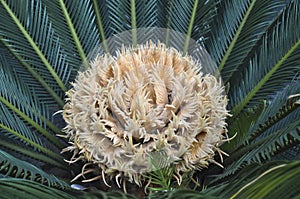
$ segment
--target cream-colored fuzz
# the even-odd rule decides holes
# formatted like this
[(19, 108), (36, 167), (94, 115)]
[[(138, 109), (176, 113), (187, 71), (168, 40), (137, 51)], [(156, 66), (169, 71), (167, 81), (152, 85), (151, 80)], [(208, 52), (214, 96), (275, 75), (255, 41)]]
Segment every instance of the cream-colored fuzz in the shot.
[(102, 172), (102, 177), (100, 173), (94, 179), (113, 177), (125, 179), (140, 185), (144, 179), (141, 175), (151, 171), (152, 167), (150, 159), (157, 151), (164, 155), (163, 161), (177, 165), (175, 171), (178, 179), (185, 172), (206, 167), (212, 162), (215, 151), (220, 151), (218, 147), (224, 139), (227, 130), (225, 120), (228, 113), (226, 109), (227, 101), (221, 82), (211, 75), (201, 73), (201, 65), (193, 60), (190, 56), (184, 56), (174, 48), (168, 48), (163, 44), (156, 45), (151, 42), (131, 49), (124, 48), (114, 57), (107, 54), (98, 57), (90, 64), (90, 68), (84, 72), (80, 72), (73, 85), (72, 89), (67, 92), (67, 98), (63, 113), (67, 125), (64, 130), (69, 138), (71, 145), (63, 151), (73, 151), (74, 155), (70, 162), (76, 161), (80, 159), (97, 166), (90, 170), (84, 167), (82, 174), (87, 173), (97, 168)]

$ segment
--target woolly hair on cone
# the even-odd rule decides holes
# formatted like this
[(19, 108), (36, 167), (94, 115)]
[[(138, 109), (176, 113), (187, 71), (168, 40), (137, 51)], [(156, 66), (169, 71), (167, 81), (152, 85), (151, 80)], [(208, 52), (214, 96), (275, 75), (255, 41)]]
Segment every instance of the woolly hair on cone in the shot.
[(150, 42), (144, 45), (140, 45), (135, 48), (124, 48), (114, 57), (108, 54), (96, 57), (90, 64), (90, 68), (83, 72), (79, 72), (78, 76), (73, 84), (73, 88), (67, 92), (67, 97), (63, 112), (64, 119), (68, 125), (64, 128), (71, 145), (62, 151), (72, 151), (74, 154), (70, 162), (81, 160), (85, 161), (88, 165), (94, 165), (93, 169), (83, 168), (82, 175), (97, 169), (103, 172), (90, 180), (111, 177), (115, 177), (118, 183), (118, 179), (125, 180), (141, 185), (144, 179), (141, 175), (151, 171), (151, 162), (149, 157), (158, 151), (163, 152), (168, 159), (168, 163), (176, 165), (175, 173), (180, 177), (183, 172), (207, 167), (210, 162), (214, 162), (213, 157), (216, 151), (221, 152), (219, 146), (222, 142), (226, 133), (226, 126), (225, 119), (228, 113), (226, 109), (227, 101), (222, 84), (213, 75), (201, 73), (201, 65), (193, 60), (191, 56), (184, 56), (174, 48), (167, 48), (163, 43), (154, 44)]

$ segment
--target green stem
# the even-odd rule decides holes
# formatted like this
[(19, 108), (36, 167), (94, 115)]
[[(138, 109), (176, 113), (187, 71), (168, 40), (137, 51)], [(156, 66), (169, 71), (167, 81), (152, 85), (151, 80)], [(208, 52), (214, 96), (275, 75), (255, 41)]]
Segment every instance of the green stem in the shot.
[[(287, 181), (288, 179), (292, 179), (293, 177), (297, 176), (297, 173), (299, 176), (299, 169), (291, 168), (290, 168), (288, 172), (282, 173), (277, 174), (277, 176), (272, 175), (272, 177), (268, 183), (266, 183), (265, 182), (264, 187), (259, 187), (262, 189), (257, 190), (257, 195), (258, 195), (262, 198), (267, 198), (267, 193), (268, 195), (270, 191), (268, 190), (273, 190), (277, 187), (278, 187), (283, 184), (281, 183)], [(283, 165), (285, 167), (289, 167), (289, 165)], [(277, 167), (281, 166), (281, 165), (277, 166)], [(271, 175), (270, 173), (269, 175)]]
[(283, 167), (287, 165), (284, 164), (283, 165), (279, 165), (270, 169), (266, 171), (256, 178), (244, 186), (240, 189), (235, 194), (230, 197), (230, 199), (234, 199), (235, 198), (244, 190), (250, 186), (261, 178), (275, 170)]
[(137, 32), (136, 17), (136, 13), (135, 0), (131, 0), (131, 17), (132, 33), (132, 42), (134, 48), (137, 44)]
[(174, 5), (173, 1), (171, 1), (170, 4), (169, 12), (168, 14), (167, 23), (166, 28), (167, 26), (166, 34), (166, 36), (165, 43), (167, 47), (169, 45), (170, 35), (171, 18), (170, 14), (173, 9)]
[(106, 39), (106, 37), (104, 29), (102, 20), (101, 15), (99, 10), (99, 6), (97, 0), (93, 0), (94, 10), (96, 15), (96, 19), (98, 27), (102, 41), (103, 46), (106, 53), (109, 53), (108, 45)]
[(0, 128), (1, 128), (13, 135), (17, 136), (20, 139), (34, 147), (48, 155), (52, 158), (62, 163), (63, 163), (62, 157), (61, 156), (42, 146), (36, 143), (29, 139), (17, 132), (1, 123), (0, 124)]
[(264, 85), (271, 77), (282, 65), (300, 45), (300, 38), (290, 49), (276, 64), (259, 82), (248, 94), (241, 103), (236, 105), (232, 110), (233, 115), (238, 115), (242, 110), (250, 101), (253, 97)]
[(13, 55), (17, 58), (21, 65), (23, 65), (41, 85), (58, 104), (61, 108), (64, 106), (64, 102), (55, 92), (45, 81), (28, 63), (24, 62), (21, 56), (19, 55), (9, 47), (9, 44), (1, 38), (0, 37), (1, 42), (6, 46)]
[(56, 166), (62, 169), (67, 169), (65, 165), (60, 163), (55, 160), (51, 159), (47, 156), (44, 155), (44, 154), (37, 152), (33, 150), (29, 150), (20, 146), (10, 143), (0, 139), (0, 146), (16, 152), (37, 160), (47, 163), (48, 163), (51, 165)]
[(39, 48), (36, 44), (32, 37), (29, 34), (13, 12), (4, 0), (1, 0), (1, 2), (3, 6), (6, 10), (7, 12), (13, 20), (20, 30), (29, 43), (35, 51), (51, 74), (56, 81), (60, 88), (65, 92), (66, 90), (66, 88), (64, 84), (46, 58)]
[(84, 68), (88, 68), (87, 59), (82, 46), (73, 24), (69, 14), (63, 0), (59, 0), (60, 5), (64, 15), (70, 31), (73, 38), (79, 54), (83, 62), (83, 65), (86, 67)]
[(47, 127), (49, 127), (55, 134), (60, 135), (64, 135), (64, 133), (60, 130), (62, 129), (60, 129), (50, 121), (46, 118), (44, 116), (40, 116), (40, 120), (41, 118), (43, 122), (46, 122)]
[(57, 138), (52, 135), (47, 131), (44, 129), (38, 124), (21, 111), (16, 107), (4, 98), (5, 97), (0, 96), (0, 101), (3, 103), (10, 109), (14, 112), (16, 113), (27, 122), (36, 129), (44, 136), (48, 139), (55, 145), (60, 148), (62, 148), (63, 147), (61, 143), (57, 140)]
[(199, 1), (200, 0), (195, 0), (194, 3), (193, 9), (191, 17), (189, 24), (188, 30), (187, 33), (185, 42), (183, 52), (184, 55), (186, 53), (189, 46), (189, 43), (192, 31), (193, 26), (195, 19), (196, 14)]
[(279, 112), (275, 115), (269, 115), (269, 116), (268, 120), (263, 123), (259, 128), (249, 135), (248, 141), (251, 142), (264, 133), (270, 128), (277, 123), (281, 121), (285, 118), (296, 109), (299, 107), (299, 106), (293, 103), (294, 104), (290, 104), (292, 105), (282, 107), (280, 112)]
[(235, 45), (247, 20), (250, 15), (251, 12), (256, 2), (256, 0), (253, 0), (250, 5), (240, 25), (237, 30), (235, 35), (226, 52), (218, 68), (220, 72), (221, 71), (222, 71)]

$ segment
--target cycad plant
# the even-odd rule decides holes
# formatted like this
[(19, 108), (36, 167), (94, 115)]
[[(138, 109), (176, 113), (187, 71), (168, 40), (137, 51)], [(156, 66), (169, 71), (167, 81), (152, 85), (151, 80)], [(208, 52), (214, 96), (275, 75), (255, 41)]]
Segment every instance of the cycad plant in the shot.
[[(139, 197), (178, 198), (297, 198), (300, 194), (300, 166), (299, 157), (300, 111), (299, 106), (300, 80), (300, 0), (179, 0), (84, 0), (80, 1), (62, 0), (0, 0), (0, 189), (2, 198), (134, 198)], [(190, 50), (192, 40), (208, 54), (194, 58), (200, 62), (207, 58), (211, 64), (205, 72), (199, 69), (167, 64), (157, 68), (147, 62), (138, 68), (129, 64), (139, 59), (133, 56), (131, 62), (125, 62), (130, 58), (120, 60), (120, 68), (108, 64), (113, 62), (109, 55), (112, 43), (109, 38), (118, 37), (125, 31), (130, 31), (129, 37), (119, 41), (119, 52), (111, 56), (127, 55), (123, 45), (125, 40), (132, 46), (131, 52), (137, 52), (136, 46), (150, 42), (149, 35), (153, 28), (163, 29), (164, 40), (161, 49), (182, 56), (184, 61), (194, 54)], [(132, 170), (124, 172), (122, 165), (128, 165), (132, 169), (131, 163), (111, 163), (111, 158), (101, 159), (103, 153), (98, 153), (94, 146), (103, 149), (111, 140), (112, 146), (125, 144), (131, 151), (144, 143), (153, 142), (157, 152), (176, 135), (178, 139), (161, 155), (149, 154), (149, 161), (154, 169), (150, 172), (136, 174)], [(217, 112), (211, 104), (206, 109), (207, 128), (193, 122), (201, 107), (208, 103), (215, 104), (222, 99), (229, 103), (222, 110), (222, 119), (211, 121), (207, 119)], [(132, 120), (131, 128), (148, 129), (139, 137), (116, 129)], [(96, 89), (101, 97), (95, 102), (85, 92), (95, 92), (89, 84), (91, 79), (82, 78), (92, 76), (101, 82)], [(170, 105), (163, 108), (173, 110), (142, 119), (142, 110), (154, 109), (160, 111), (160, 102)], [(124, 74), (124, 85), (131, 77), (132, 89), (140, 91), (135, 95), (125, 92), (116, 74)], [(207, 144), (211, 147), (204, 153), (200, 145), (213, 132), (218, 132), (218, 140)], [(90, 130), (108, 136), (99, 140), (85, 139)], [(128, 194), (118, 187), (120, 181), (114, 182), (113, 177), (122, 177)], [(213, 87), (205, 81), (219, 82), (220, 76), (224, 86)], [(147, 158), (140, 156), (135, 167), (142, 167)], [(159, 83), (160, 78), (175, 74), (169, 82)], [(73, 98), (94, 102), (84, 107)], [(118, 99), (126, 95), (133, 107)], [(136, 157), (127, 153), (119, 161)], [(87, 127), (86, 120), (98, 124), (97, 128), (91, 125)], [(166, 154), (173, 159), (171, 164), (162, 164), (167, 161)], [(170, 38), (174, 31), (182, 36)], [(194, 71), (198, 76), (189, 77), (190, 71)], [(219, 75), (209, 67), (218, 67)], [(189, 106), (184, 104), (184, 100), (194, 102)], [(152, 80), (158, 78), (158, 84), (151, 84)], [(119, 132), (122, 136), (117, 136), (108, 132)], [(143, 89), (133, 87), (141, 83)], [(175, 102), (180, 101), (180, 95), (182, 99), (177, 108)], [(160, 132), (168, 132), (164, 138)], [(202, 100), (209, 95), (211, 100)], [(137, 114), (130, 110), (141, 110)], [(155, 117), (162, 117), (156, 123)], [(200, 152), (205, 155), (198, 159)], [(162, 63), (158, 59), (153, 63)], [(153, 106), (153, 100), (159, 105)], [(191, 145), (181, 144), (186, 141)], [(178, 119), (181, 112), (182, 120)], [(105, 184), (112, 185), (109, 189)], [(142, 107), (145, 103), (150, 105)]]

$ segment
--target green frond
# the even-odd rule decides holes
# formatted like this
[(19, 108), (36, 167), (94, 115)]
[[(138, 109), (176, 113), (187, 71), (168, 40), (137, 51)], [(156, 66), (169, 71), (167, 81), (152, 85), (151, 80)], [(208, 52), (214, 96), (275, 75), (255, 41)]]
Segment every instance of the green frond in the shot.
[(135, 199), (139, 198), (135, 195), (132, 195), (120, 192), (107, 192), (99, 191), (96, 191), (92, 192), (80, 192), (82, 193), (75, 198), (82, 199), (97, 199), (101, 198), (114, 199)]
[(280, 146), (278, 146), (278, 148), (277, 152), (275, 152), (274, 160), (292, 160), (299, 159), (299, 153), (300, 149), (299, 144), (300, 146), (298, 139), (293, 139), (291, 136), (291, 138), (286, 145), (282, 147)]
[(191, 38), (202, 41), (207, 39), (208, 33), (210, 33), (211, 29), (211, 24), (213, 20), (216, 15), (217, 11), (216, 7), (217, 5), (217, 1), (199, 1), (197, 7), (197, 9), (195, 15), (193, 26), (191, 34)]
[(247, 138), (249, 132), (249, 128), (253, 125), (257, 123), (257, 121), (260, 117), (266, 106), (266, 102), (262, 102), (260, 105), (253, 108), (249, 108), (240, 114), (238, 120), (230, 121), (230, 119), (229, 118), (228, 131), (228, 135), (229, 137), (233, 137), (234, 135), (234, 139), (230, 140), (231, 141), (225, 143), (222, 147), (223, 150), (230, 154), (230, 152), (234, 150), (238, 147), (243, 143), (244, 143)]
[(247, 60), (251, 52), (267, 29), (277, 18), (281, 10), (285, 4), (284, 1), (277, 1), (269, 0), (265, 1), (249, 0), (236, 1), (228, 0), (219, 2), (217, 14), (211, 28), (212, 29), (211, 36), (206, 43), (208, 50), (213, 58), (217, 63), (225, 83), (230, 80), (234, 72), (243, 66), (243, 62)]
[[(300, 48), (298, 47), (283, 64), (270, 78), (265, 84), (256, 94), (253, 98), (252, 101), (256, 101), (257, 99), (261, 98), (266, 95), (271, 95), (275, 92), (273, 91), (279, 90), (283, 88), (283, 85), (288, 84), (300, 70), (299, 61)], [(299, 41), (298, 44), (300, 43)]]
[[(74, 2), (70, 5), (62, 0), (58, 1), (43, 1), (43, 5), (46, 6), (48, 12), (47, 12), (55, 30), (58, 35), (62, 41), (60, 41), (62, 47), (65, 51), (64, 54), (68, 55), (67, 59), (69, 60), (72, 69), (78, 69), (78, 67), (82, 65), (86, 66), (87, 56), (86, 56), (89, 51), (94, 48), (99, 41), (98, 30), (93, 27), (94, 22), (92, 5), (90, 2), (86, 2), (82, 1)], [(74, 6), (74, 4), (78, 7)]]
[[(227, 148), (230, 157), (225, 158), (224, 164), (226, 167), (222, 172), (217, 179), (218, 180), (234, 174), (242, 167), (252, 162), (264, 162), (271, 159), (275, 159), (277, 155), (291, 149), (295, 146), (299, 145), (300, 141), (299, 132), (300, 120), (299, 122), (300, 112), (299, 106), (294, 103), (297, 99), (288, 99), (289, 96), (299, 92), (299, 79), (296, 79), (290, 84), (276, 94), (271, 101), (269, 101), (263, 110), (256, 109), (259, 114), (255, 116), (255, 122), (250, 122), (253, 118), (246, 121), (245, 115), (249, 117), (249, 112), (243, 112), (238, 119), (234, 120), (229, 129), (232, 131), (234, 127), (239, 125), (243, 127), (237, 129), (237, 134), (241, 134), (242, 139), (239, 139), (239, 135), (237, 141), (231, 141), (224, 146), (225, 152)], [(236, 132), (229, 132), (231, 136)]]
[(155, 25), (155, 26), (163, 28), (168, 28), (170, 25), (170, 14), (169, 14), (171, 10), (172, 4), (172, 0), (166, 0), (164, 1), (157, 1), (157, 6), (156, 10), (157, 14), (156, 13), (157, 21)]
[(2, 191), (1, 196), (4, 199), (16, 198), (25, 199), (29, 198), (34, 199), (46, 198), (51, 199), (72, 199), (77, 198), (63, 190), (56, 189), (51, 187), (40, 184), (31, 180), (18, 179), (14, 178), (0, 178), (0, 186)]
[[(75, 1), (77, 2), (69, 1), (65, 1), (67, 11), (69, 12), (70, 18), (74, 26), (74, 30), (73, 30), (69, 27), (70, 30), (78, 35), (78, 39), (75, 39), (74, 35), (73, 38), (76, 43), (76, 45), (82, 45), (82, 47), (78, 47), (78, 52), (80, 48), (83, 48), (79, 51), (83, 51), (82, 53), (88, 54), (91, 51), (96, 47), (100, 45), (101, 39), (100, 41), (98, 29), (95, 28), (96, 23), (95, 14), (95, 9), (93, 6), (92, 2), (88, 1)], [(80, 54), (82, 60), (86, 62), (86, 55), (81, 55), (81, 52), (78, 53)], [(64, 1), (59, 1), (62, 2)]]
[[(58, 147), (59, 148), (63, 146), (57, 137), (56, 138), (49, 127), (53, 124), (42, 115), (43, 106), (37, 102), (36, 98), (32, 96), (30, 90), (21, 82), (14, 77), (10, 67), (6, 65), (2, 61), (0, 69), (0, 75), (1, 79), (0, 84), (0, 109), (2, 114), (0, 116), (1, 138), (8, 143), (15, 143), (17, 140), (24, 144), (24, 147), (30, 145), (32, 150), (34, 150), (45, 153), (48, 157), (52, 158), (61, 163), (63, 158), (59, 155), (46, 148), (46, 143), (48, 140), (47, 146), (53, 148)], [(13, 148), (13, 145), (9, 146)], [(10, 92), (6, 91), (10, 90)]]
[(170, 15), (170, 24), (168, 28), (172, 28), (171, 29), (179, 32), (186, 33), (186, 36), (183, 49), (183, 53), (186, 53), (188, 47), (189, 39), (191, 35), (193, 24), (194, 24), (195, 16), (198, 7), (199, 1), (197, 0), (193, 1), (193, 0), (189, 1), (185, 1), (184, 3), (179, 1), (173, 1), (172, 4)]
[[(183, 53), (187, 52), (188, 47), (190, 38), (198, 39), (202, 40), (209, 29), (209, 23), (211, 22), (213, 14), (215, 3), (212, 1), (206, 1), (190, 0), (188, 1), (170, 1), (168, 6), (169, 10), (167, 19), (168, 19), (167, 23), (165, 27), (185, 34), (183, 50), (182, 49)], [(168, 39), (166, 39), (167, 43), (168, 45)]]
[(20, 133), (7, 126), (4, 124), (0, 123), (0, 125), (1, 133), (5, 133), (6, 135), (7, 136), (14, 137), (14, 138), (19, 140), (25, 143), (27, 144), (25, 145), (29, 145), (44, 153), (55, 160), (63, 164), (62, 156), (61, 156), (47, 148), (42, 146), (35, 142), (24, 136)]
[[(242, 112), (238, 120), (234, 120), (234, 123), (237, 123), (241, 125), (247, 124), (245, 130), (246, 131), (237, 131), (238, 134), (241, 133), (246, 136), (242, 142), (239, 142), (241, 148), (245, 144), (251, 143), (252, 141), (260, 136), (268, 135), (285, 127), (292, 122), (297, 122), (299, 115), (299, 106), (295, 102), (296, 99), (287, 99), (291, 95), (300, 92), (299, 77), (297, 79), (293, 80), (290, 84), (286, 85), (283, 89), (277, 91), (277, 94), (273, 95), (271, 100), (268, 101), (264, 109), (260, 111), (260, 113), (257, 117), (255, 122), (250, 123), (250, 126), (247, 121), (239, 120), (245, 118), (242, 116), (248, 113), (246, 112)], [(233, 135), (233, 132), (229, 133), (231, 135)], [(231, 129), (231, 127), (228, 128)]]
[(221, 64), (218, 69), (222, 71), (222, 70), (226, 61), (227, 60), (244, 25), (248, 17), (249, 17), (249, 13), (253, 7), (253, 4), (250, 8), (250, 1), (244, 0), (239, 2), (227, 1), (220, 1), (217, 7), (217, 13), (214, 18), (212, 25), (212, 30), (211, 35), (207, 42), (207, 47), (213, 58), (218, 64)]
[(68, 184), (52, 175), (50, 175), (33, 165), (27, 162), (20, 160), (1, 150), (0, 151), (0, 172), (3, 176), (24, 179), (33, 181), (42, 184), (53, 187), (60, 188), (65, 188), (70, 186)]
[(128, 194), (117, 192), (108, 192), (98, 191), (88, 192), (80, 191), (68, 188), (62, 189), (47, 186), (30, 180), (13, 178), (0, 178), (0, 185), (2, 193), (1, 194), (1, 198), (6, 199), (16, 198), (25, 199), (38, 199), (42, 198), (53, 199), (96, 199), (100, 198), (115, 199), (134, 199), (138, 198)]
[(48, 17), (51, 22), (51, 27), (55, 30), (56, 36), (57, 34), (59, 40), (58, 41), (61, 46), (65, 60), (66, 60), (66, 65), (60, 68), (68, 72), (72, 74), (70, 74), (70, 78), (68, 81), (72, 81), (76, 75), (76, 72), (79, 68), (83, 61), (79, 55), (78, 52), (75, 42), (73, 39), (71, 32), (73, 30), (70, 30), (66, 21), (65, 17), (58, 1), (46, 1), (42, 0), (42, 3), (46, 10), (47, 17)]
[(9, 65), (13, 68), (14, 72), (14, 75), (23, 80), (23, 81), (29, 88), (35, 92), (35, 96), (42, 102), (47, 102), (47, 104), (58, 104), (58, 106), (63, 107), (64, 102), (63, 102), (62, 98), (61, 93), (57, 93), (53, 90), (52, 85), (49, 85), (39, 73), (25, 60), (17, 53), (11, 49), (5, 49), (5, 46), (9, 46), (9, 45), (6, 41), (2, 40), (1, 40), (0, 44), (1, 52), (1, 61), (5, 64)]
[(264, 140), (264, 146), (256, 150), (253, 151), (256, 152), (255, 156), (251, 159), (258, 162), (269, 160), (277, 154), (283, 152), (288, 149), (294, 146), (295, 145), (300, 144), (300, 122), (293, 122), (295, 123), (291, 123), (288, 127), (283, 128), (278, 131), (276, 131), (269, 135), (264, 136), (261, 140)]
[[(163, 24), (165, 23), (160, 23), (160, 20), (165, 20), (167, 16), (163, 15), (164, 19), (160, 18), (161, 16), (160, 17), (161, 12), (159, 12), (159, 9), (164, 9), (164, 10), (168, 9), (168, 1), (164, 1), (150, 0), (151, 1), (143, 0), (138, 0), (136, 1), (131, 1), (131, 5), (132, 9), (134, 6), (134, 12), (135, 13), (131, 12), (131, 25), (135, 20), (135, 27), (142, 28), (157, 27), (163, 27), (164, 25)], [(137, 41), (138, 43), (143, 39), (139, 39), (140, 35), (136, 31), (136, 36), (138, 37)], [(154, 33), (149, 32), (145, 32), (145, 36), (153, 34)]]
[(173, 164), (173, 166), (169, 165), (168, 160), (168, 159), (163, 152), (158, 151), (157, 153), (152, 154), (150, 158), (151, 158), (152, 170), (149, 174), (145, 174), (144, 176), (145, 178), (150, 180), (151, 184), (151, 187), (146, 187), (152, 192), (167, 190), (170, 191), (170, 190), (175, 187), (172, 186), (174, 181), (173, 176), (174, 176), (175, 168)]
[[(62, 148), (62, 145), (54, 135), (50, 133), (46, 130), (47, 124), (52, 124), (41, 113), (43, 106), (39, 104), (37, 99), (33, 96), (27, 86), (23, 84), (15, 77), (12, 70), (10, 66), (6, 65), (8, 63), (3, 59), (0, 56), (1, 62), (0, 74), (1, 78), (0, 85), (0, 105), (1, 109), (4, 114), (0, 118), (0, 122), (5, 125), (19, 132), (33, 141), (40, 145), (42, 144), (38, 136), (39, 134), (45, 137), (55, 145)], [(31, 132), (34, 128), (38, 133), (36, 134)], [(7, 92), (8, 89), (11, 92)], [(28, 125), (31, 129), (27, 127)]]
[[(1, 26), (0, 39), (5, 41), (9, 44), (6, 48), (12, 48), (12, 51), (18, 52), (20, 56), (29, 61), (30, 60), (32, 65), (42, 64), (46, 68), (35, 67), (35, 70), (40, 70), (39, 73), (43, 75), (48, 75), (43, 78), (52, 79), (62, 91), (66, 91), (66, 88), (64, 84), (58, 74), (59, 72), (54, 70), (55, 66), (54, 60), (51, 60), (51, 57), (46, 57), (45, 54), (49, 55), (51, 51), (56, 57), (55, 61), (63, 56), (56, 52), (59, 51), (59, 46), (57, 42), (57, 38), (55, 37), (47, 16), (45, 18), (45, 10), (41, 8), (41, 4), (34, 4), (27, 1), (25, 3), (28, 5), (26, 10), (21, 9), (22, 4), (15, 1), (7, 3), (3, 0), (1, 0), (1, 5), (0, 14), (1, 18), (5, 18), (7, 20), (1, 20)], [(41, 46), (40, 42), (46, 39), (49, 41), (48, 45)], [(31, 21), (31, 23), (27, 23), (26, 19)], [(40, 24), (44, 25), (40, 28)], [(54, 49), (53, 46), (58, 46)], [(33, 12), (35, 14), (33, 17)], [(39, 20), (43, 20), (42, 22)]]
[[(1, 117), (1, 121), (10, 125), (11, 121), (13, 121), (19, 124), (22, 124), (22, 120), (26, 121), (29, 125), (36, 129), (40, 134), (40, 135), (44, 136), (55, 145), (58, 147), (62, 147), (62, 143), (59, 143), (58, 139), (55, 137), (44, 128), (42, 127), (45, 125), (41, 125), (37, 123), (32, 119), (28, 116), (26, 114), (25, 110), (22, 110), (11, 103), (4, 98), (0, 96), (1, 105), (1, 109), (3, 112), (5, 116)], [(37, 116), (38, 117), (34, 119), (38, 119), (40, 123), (44, 122), (41, 118), (44, 116), (40, 116), (38, 112), (37, 115), (33, 115), (35, 113), (32, 111), (28, 112), (27, 113), (31, 115), (31, 117)], [(29, 108), (31, 107), (22, 106), (18, 103), (21, 107), (22, 108)], [(9, 108), (13, 113), (12, 113), (6, 108)], [(29, 134), (33, 135), (30, 133), (29, 133)], [(37, 109), (32, 109), (35, 110)], [(18, 115), (19, 117), (16, 116)]]
[[(41, 146), (45, 145), (43, 144), (41, 138), (35, 134), (31, 133), (31, 130), (16, 114), (12, 113), (1, 103), (0, 105), (0, 109), (3, 115), (1, 115), (0, 122), (1, 122), (0, 125), (4, 127), (4, 125), (6, 129), (11, 129), (11, 131), (18, 132), (19, 138), (21, 138), (22, 137), (21, 141), (27, 142), (22, 138), (26, 138), (27, 141), (27, 139), (40, 146)], [(18, 136), (15, 134), (11, 134), (14, 135), (12, 139), (16, 139)], [(2, 135), (2, 136), (7, 134), (1, 131)], [(8, 134), (7, 137), (9, 137), (12, 135)]]
[[(97, 0), (93, 0), (93, 5), (96, 17), (97, 26), (100, 34), (101, 40), (102, 41), (104, 50), (108, 53), (109, 52), (106, 39), (109, 34), (107, 30), (109, 29), (107, 25), (107, 24), (108, 23), (104, 24), (105, 21), (108, 21), (106, 17), (108, 17), (103, 13), (107, 12), (103, 5), (105, 5), (102, 1), (98, 2)], [(100, 4), (101, 6), (101, 7), (99, 6)]]
[(140, 28), (143, 27), (152, 27), (157, 26), (158, 20), (158, 13), (159, 15), (158, 9), (160, 5), (158, 4), (162, 3), (162, 4), (166, 2), (160, 2), (156, 0), (137, 0), (135, 1), (136, 7), (136, 26)]
[(119, 33), (128, 30), (132, 29), (131, 18), (131, 1), (124, 1), (113, 0), (105, 2), (107, 3), (108, 12), (110, 23), (110, 27), (109, 27), (112, 31), (114, 33)]
[(187, 199), (185, 198), (194, 199), (215, 199), (220, 198), (220, 197), (207, 193), (200, 192), (187, 189), (179, 189), (177, 190), (172, 190), (168, 192), (158, 192), (151, 195), (151, 198), (160, 198), (177, 199)]
[(249, 138), (246, 142), (250, 142), (252, 141), (261, 135), (266, 134), (271, 131), (271, 132), (282, 127), (289, 126), (285, 124), (296, 121), (299, 116), (300, 112), (299, 105), (295, 103), (297, 99), (288, 99), (288, 96), (298, 92), (300, 89), (299, 85), (300, 81), (297, 80), (285, 88), (285, 89), (274, 96), (272, 101), (270, 101), (268, 108), (261, 114), (256, 124), (252, 126), (249, 130)]
[(298, 178), (300, 177), (300, 167), (299, 161), (295, 161), (290, 163), (279, 165), (270, 169), (266, 171), (256, 178), (238, 190), (231, 198), (243, 198), (247, 197), (258, 198), (258, 197), (265, 198), (273, 198), (277, 197), (282, 198), (296, 198), (300, 196), (300, 193), (298, 188), (299, 184), (300, 186)]
[(30, 146), (26, 146), (17, 142), (18, 141), (14, 141), (15, 143), (10, 142), (9, 139), (7, 139), (3, 137), (1, 137), (0, 142), (1, 149), (8, 152), (12, 155), (14, 154), (20, 156), (22, 156), (22, 159), (25, 159), (33, 164), (37, 162), (37, 163), (42, 164), (46, 163), (45, 164), (66, 170), (65, 164), (62, 164), (62, 163), (52, 159), (47, 155), (39, 152), (41, 151), (33, 150)]
[[(184, 33), (187, 33), (191, 22), (191, 27), (193, 24), (193, 22), (195, 18), (195, 12), (197, 9), (199, 1), (195, 0), (191, 0), (187, 1), (172, 1), (172, 5), (170, 9), (170, 26), (166, 28), (169, 28), (176, 31)], [(193, 15), (194, 12), (194, 17)]]
[(297, 179), (300, 176), (299, 161), (286, 162), (282, 161), (278, 161), (274, 162), (271, 162), (263, 165), (254, 163), (245, 167), (231, 179), (217, 186), (213, 186), (202, 192), (216, 196), (220, 198), (295, 198), (299, 197), (300, 193), (297, 187), (300, 185)]
[(136, 5), (135, 0), (131, 0), (130, 3), (131, 18), (131, 22), (132, 36), (132, 45), (135, 47), (137, 44), (137, 31), (136, 33), (137, 29), (136, 31), (137, 27), (136, 20)]
[[(102, 39), (106, 39), (115, 34), (111, 28), (111, 21), (110, 19), (111, 17), (109, 13), (109, 7), (107, 3), (107, 0), (93, 0), (94, 7), (95, 13), (97, 18), (97, 23), (99, 31), (101, 34), (102, 41), (105, 41)], [(101, 31), (100, 29), (99, 22), (100, 20), (103, 28)], [(98, 6), (98, 11), (95, 10), (97, 10), (96, 6), (97, 8)], [(103, 34), (102, 35), (102, 30), (103, 32)], [(99, 13), (97, 14), (96, 14), (97, 12)]]
[[(202, 1), (156, 1), (153, 0), (149, 1), (108, 1), (107, 5), (109, 20), (106, 20), (113, 32), (117, 33), (132, 29), (132, 28), (151, 27), (171, 28), (172, 30), (180, 32), (185, 35), (184, 49), (187, 50), (190, 37), (203, 36), (208, 31), (207, 25), (210, 21), (212, 16), (213, 10), (215, 4), (211, 1), (206, 2)], [(166, 32), (166, 42), (168, 45), (168, 32)], [(105, 3), (99, 7), (106, 7)], [(136, 34), (133, 28), (132, 35)], [(148, 35), (148, 32), (144, 33)]]
[(252, 142), (242, 147), (237, 149), (231, 153), (231, 156), (225, 159), (224, 163), (226, 167), (218, 177), (211, 182), (215, 182), (219, 180), (223, 179), (234, 174), (238, 171), (243, 167), (253, 162), (265, 162), (266, 160), (270, 160), (276, 155), (280, 152), (300, 143), (299, 125), (299, 121), (290, 124), (289, 126), (274, 132), (271, 134), (264, 137), (260, 139), (255, 142)]
[(59, 2), (60, 8), (63, 14), (64, 14), (65, 20), (67, 24), (72, 36), (74, 41), (77, 48), (78, 53), (83, 61), (84, 63), (86, 60), (86, 56), (83, 50), (83, 48), (79, 39), (73, 23), (71, 19), (70, 15), (63, 0), (61, 0), (57, 2)]
[[(271, 35), (265, 37), (259, 54), (254, 56), (254, 57), (250, 62), (249, 67), (245, 73), (241, 78), (240, 82), (233, 87), (229, 97), (231, 100), (232, 114), (236, 117), (252, 100), (256, 102), (265, 98), (275, 92), (277, 88), (284, 87), (284, 84), (292, 80), (294, 76), (299, 70), (300, 31), (299, 18), (299, 5), (296, 1), (291, 3), (284, 12), (280, 20), (270, 34)], [(276, 77), (276, 79), (271, 77)]]

